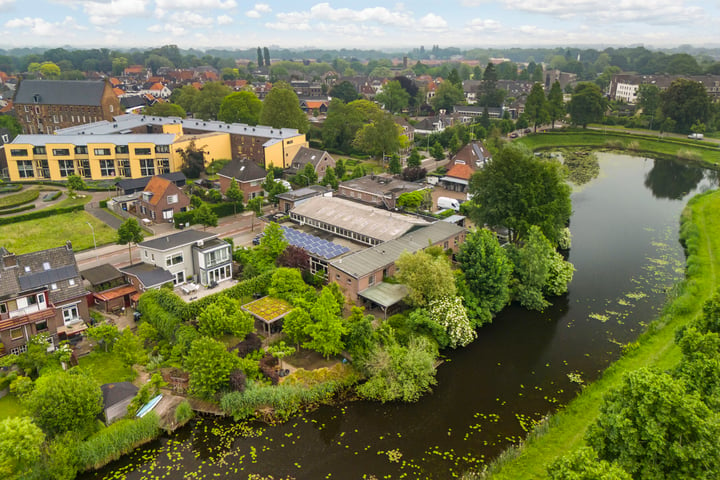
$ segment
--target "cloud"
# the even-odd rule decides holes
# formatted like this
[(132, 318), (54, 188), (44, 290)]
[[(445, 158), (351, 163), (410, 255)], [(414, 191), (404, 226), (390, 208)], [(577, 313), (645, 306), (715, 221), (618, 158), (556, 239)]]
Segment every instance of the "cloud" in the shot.
[(159, 24), (153, 25), (147, 28), (147, 31), (154, 33), (162, 33), (167, 32), (175, 36), (185, 35), (186, 31), (183, 27), (175, 24), (169, 23), (164, 24)]
[(68, 16), (62, 22), (49, 22), (44, 19), (27, 17), (8, 20), (3, 26), (14, 29), (22, 29), (27, 30), (29, 34), (46, 37), (61, 35), (67, 37), (69, 31), (80, 30), (74, 19)]
[(0, 9), (7, 9), (14, 5), (16, 0), (0, 0)]
[(227, 15), (221, 15), (216, 18), (217, 25), (228, 25), (233, 23), (233, 18)]
[(170, 15), (170, 22), (180, 25), (195, 26), (205, 26), (212, 25), (214, 22), (213, 18), (209, 17), (204, 17), (197, 13), (184, 11), (182, 12), (177, 12)]
[(552, 16), (563, 19), (581, 16), (587, 17), (587, 21), (592, 21), (634, 23), (644, 23), (654, 25), (663, 25), (684, 23), (701, 19), (705, 14), (701, 7), (685, 5), (685, 1), (669, 0), (658, 0), (650, 6), (645, 0), (624, 0), (610, 4), (607, 0), (558, 0), (550, 3), (544, 0), (504, 0), (505, 6), (510, 9)]
[(501, 23), (495, 20), (487, 19), (476, 18), (471, 20), (468, 24), (469, 29), (473, 31), (498, 31), (501, 27)]
[(111, 0), (107, 2), (95, 1), (89, 1), (83, 2), (83, 10), (88, 14), (90, 22), (96, 25), (105, 25), (118, 23), (122, 17), (144, 16), (148, 0)]
[(259, 4), (255, 4), (253, 9), (246, 12), (246, 16), (250, 18), (259, 18), (264, 15), (272, 12), (272, 8), (268, 4), (260, 3)]
[(447, 22), (444, 18), (439, 16), (432, 13), (428, 13), (428, 14), (421, 18), (417, 23), (418, 28), (423, 30), (430, 31), (437, 31), (444, 30), (448, 26)]
[(237, 7), (237, 2), (234, 0), (155, 0), (156, 7), (162, 10), (197, 10), (220, 9), (231, 9)]

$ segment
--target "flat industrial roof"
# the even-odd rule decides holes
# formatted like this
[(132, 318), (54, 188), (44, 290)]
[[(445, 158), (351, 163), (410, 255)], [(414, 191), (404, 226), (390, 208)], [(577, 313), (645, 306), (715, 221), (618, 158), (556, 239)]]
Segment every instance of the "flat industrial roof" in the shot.
[(397, 238), (415, 227), (428, 225), (427, 221), (417, 218), (334, 197), (315, 197), (306, 200), (293, 208), (290, 213), (298, 215), (377, 239), (383, 242)]
[(285, 128), (277, 128), (259, 125), (255, 126), (238, 123), (228, 123), (217, 121), (209, 121), (198, 119), (182, 119), (178, 117), (162, 117), (132, 114), (115, 116), (113, 122), (103, 121), (56, 130), (56, 135), (85, 134), (117, 134), (127, 130), (149, 125), (159, 125), (180, 124), (183, 128), (213, 132), (222, 132), (275, 139), (287, 139), (300, 135), (297, 129)]
[(20, 134), (10, 144), (29, 144), (35, 146), (42, 146), (56, 144), (70, 144), (78, 146), (85, 146), (89, 144), (97, 144), (104, 143), (116, 145), (127, 145), (135, 143), (151, 143), (157, 145), (172, 145), (177, 135), (171, 134), (137, 134), (115, 135), (82, 134), (62, 135), (34, 134)]

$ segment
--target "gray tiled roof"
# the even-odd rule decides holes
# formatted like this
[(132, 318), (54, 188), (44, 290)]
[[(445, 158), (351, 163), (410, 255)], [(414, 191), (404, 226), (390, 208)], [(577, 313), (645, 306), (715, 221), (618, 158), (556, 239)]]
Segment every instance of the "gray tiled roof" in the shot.
[(19, 83), (15, 97), (14, 104), (31, 104), (36, 103), (34, 96), (39, 95), (39, 104), (52, 105), (67, 105), (100, 106), (105, 83), (104, 81), (74, 80), (24, 80)]
[(162, 237), (152, 239), (139, 244), (140, 247), (147, 248), (155, 250), (164, 251), (195, 243), (199, 241), (207, 241), (217, 237), (217, 234), (193, 229), (189, 229)]
[[(116, 182), (115, 185), (120, 189), (126, 192), (129, 191), (135, 191), (144, 189), (152, 178), (152, 176), (143, 177), (134, 179), (123, 179)], [(184, 184), (186, 181), (186, 176), (181, 172), (172, 172), (165, 174), (160, 174), (159, 176), (168, 180), (176, 184)]]
[(81, 276), (93, 285), (97, 285), (123, 277), (122, 273), (117, 268), (110, 264), (104, 264), (89, 268), (85, 270), (81, 271)]
[(429, 245), (462, 233), (465, 228), (450, 223), (440, 221), (416, 230), (401, 237), (355, 253), (330, 262), (332, 266), (356, 278), (360, 278), (395, 262), (403, 252), (413, 253), (427, 247)]
[(233, 159), (225, 165), (223, 167), (217, 174), (230, 178), (234, 178), (242, 182), (247, 182), (256, 180), (265, 179), (267, 172), (253, 161), (248, 159)]
[(48, 290), (50, 302), (55, 303), (84, 295), (86, 292), (79, 274), (72, 246), (68, 245), (15, 256), (17, 266), (8, 268), (6, 264), (0, 276), (0, 298), (11, 298), (23, 292), (35, 290), (55, 284), (57, 288)]
[(168, 271), (156, 266), (144, 263), (139, 264), (133, 265), (121, 269), (121, 271), (137, 278), (145, 288), (150, 288), (174, 281), (174, 276)]

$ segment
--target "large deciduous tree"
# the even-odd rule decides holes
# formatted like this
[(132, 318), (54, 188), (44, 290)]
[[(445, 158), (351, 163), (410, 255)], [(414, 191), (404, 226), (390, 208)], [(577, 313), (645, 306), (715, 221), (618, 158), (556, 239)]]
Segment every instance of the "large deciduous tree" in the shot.
[(239, 338), (244, 338), (246, 335), (254, 330), (254, 322), (252, 317), (241, 309), (238, 301), (224, 295), (220, 295), (214, 302), (206, 306), (198, 315), (198, 329), (201, 335), (217, 338), (219, 338), (227, 333)]
[(588, 123), (599, 122), (603, 118), (607, 103), (599, 86), (595, 84), (586, 82), (581, 82), (576, 86), (567, 109), (574, 125), (581, 125), (584, 129)]
[(503, 147), (484, 168), (471, 177), (470, 191), (473, 195), (471, 202), (471, 216), (477, 225), (504, 226), (510, 230), (512, 241), (517, 242), (526, 234), (532, 225), (538, 225), (544, 234), (553, 244), (557, 244), (561, 231), (567, 224), (571, 213), (570, 188), (565, 182), (565, 175), (561, 165), (555, 161), (538, 159), (527, 148), (516, 143), (511, 143)]
[(717, 440), (720, 435), (720, 423), (717, 413), (711, 411), (697, 395), (688, 393), (682, 381), (674, 379), (668, 374), (642, 368), (626, 375), (621, 385), (606, 396), (597, 420), (588, 430), (586, 436), (587, 443), (597, 451), (600, 459), (615, 462), (636, 479), (710, 479), (720, 477), (720, 444)]
[(442, 109), (451, 112), (454, 106), (463, 103), (465, 99), (464, 93), (461, 86), (459, 86), (449, 81), (445, 81), (437, 87), (435, 95), (430, 99), (430, 103), (434, 110), (438, 111)]
[(384, 106), (386, 110), (392, 113), (397, 113), (408, 106), (410, 98), (409, 94), (401, 85), (399, 81), (395, 80), (387, 82), (383, 87), (381, 91), (376, 95), (375, 100)]
[(81, 372), (68, 372), (62, 371), (40, 377), (36, 382), (35, 388), (28, 398), (27, 403), (28, 409), (36, 423), (51, 437), (69, 431), (81, 433), (87, 433), (92, 427), (96, 417), (102, 410), (102, 394), (100, 388), (91, 377)]
[(326, 358), (339, 353), (343, 350), (344, 346), (342, 339), (347, 332), (347, 328), (344, 324), (343, 320), (340, 316), (342, 306), (339, 304), (332, 291), (329, 287), (324, 287), (315, 303), (312, 307), (310, 313), (314, 321), (306, 326), (305, 333), (311, 339), (303, 345), (320, 353)]
[(346, 104), (358, 99), (359, 95), (354, 85), (346, 80), (334, 85), (330, 90), (328, 95), (334, 99), (337, 98)]
[(394, 153), (404, 146), (403, 141), (402, 128), (396, 124), (391, 114), (384, 114), (371, 123), (365, 125), (358, 130), (352, 145), (359, 150), (376, 157), (386, 154)]
[(597, 453), (592, 448), (586, 447), (581, 448), (567, 455), (554, 460), (547, 468), (547, 472), (551, 480), (632, 480), (632, 476), (615, 463), (598, 459)]
[(501, 247), (495, 235), (487, 229), (479, 229), (469, 232), (456, 257), (463, 273), (458, 282), (458, 287), (468, 311), (468, 315), (473, 321), (478, 326), (491, 320), (493, 315), (503, 309), (511, 299), (510, 283), (513, 267), (512, 262), (508, 257), (505, 249)]
[(675, 121), (675, 131), (687, 133), (695, 122), (706, 123), (710, 117), (711, 107), (711, 102), (706, 89), (702, 83), (696, 81), (685, 79), (679, 79), (672, 82), (670, 86), (665, 91), (660, 94), (661, 100), (661, 108), (664, 116)]
[(277, 82), (264, 99), (263, 104), (262, 112), (260, 116), (260, 124), (267, 125), (276, 128), (291, 128), (296, 129), (301, 133), (306, 133), (309, 129), (309, 123), (305, 114), (300, 107), (298, 98), (296, 94), (288, 84), (284, 82)]
[(442, 254), (438, 256), (432, 255), (423, 249), (413, 254), (404, 251), (396, 262), (397, 269), (396, 278), (409, 288), (408, 299), (414, 305), (422, 307), (437, 299), (455, 296), (456, 290), (454, 278), (448, 259)]
[(211, 120), (217, 118), (218, 113), (223, 99), (232, 93), (232, 90), (221, 82), (206, 82), (203, 86), (193, 104), (192, 110), (195, 116), (204, 120)]
[(132, 255), (131, 251), (132, 243), (136, 243), (142, 242), (144, 235), (142, 230), (136, 218), (132, 217), (125, 220), (118, 229), (117, 234), (118, 236), (117, 243), (123, 245), (127, 244), (129, 249), (129, 259), (131, 265), (132, 263)]
[(398, 400), (408, 402), (416, 401), (436, 384), (434, 363), (437, 353), (437, 348), (434, 343), (424, 337), (418, 336), (412, 338), (407, 347), (391, 341), (389, 345), (376, 348), (369, 356), (366, 367), (370, 375), (368, 381), (358, 387), (357, 391), (363, 397), (384, 402)]
[(144, 114), (149, 116), (170, 117), (177, 117), (184, 118), (187, 116), (186, 112), (181, 105), (167, 102), (157, 103), (151, 106), (145, 107)]
[(260, 99), (252, 92), (243, 91), (231, 93), (223, 99), (218, 112), (218, 120), (228, 123), (243, 123), (251, 125), (257, 125), (259, 121), (263, 105)]
[(190, 375), (190, 390), (193, 394), (203, 398), (210, 399), (221, 388), (228, 385), (230, 372), (238, 367), (239, 359), (233, 353), (229, 352), (223, 343), (208, 337), (202, 337), (193, 341), (185, 360), (185, 365)]

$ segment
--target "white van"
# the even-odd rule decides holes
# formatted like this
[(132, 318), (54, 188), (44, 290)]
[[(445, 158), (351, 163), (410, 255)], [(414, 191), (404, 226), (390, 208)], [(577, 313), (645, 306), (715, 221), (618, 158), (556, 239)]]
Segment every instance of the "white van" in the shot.
[(447, 197), (439, 197), (437, 203), (439, 209), (451, 209), (456, 211), (459, 211), (460, 206), (460, 202), (456, 199), (451, 198)]

